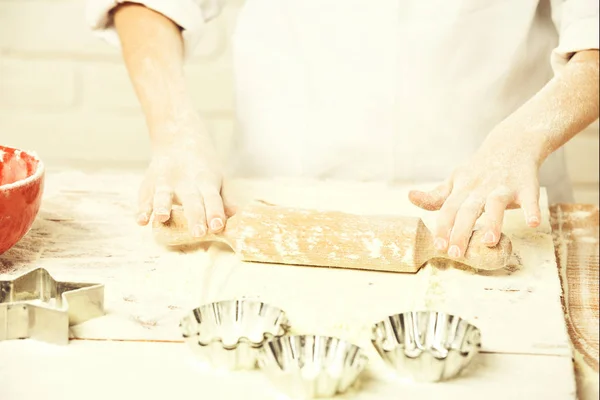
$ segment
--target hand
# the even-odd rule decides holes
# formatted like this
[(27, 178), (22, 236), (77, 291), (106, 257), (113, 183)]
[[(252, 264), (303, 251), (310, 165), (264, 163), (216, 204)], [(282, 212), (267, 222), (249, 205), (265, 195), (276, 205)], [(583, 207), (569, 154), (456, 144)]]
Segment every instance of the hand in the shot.
[(530, 99), (497, 126), (474, 156), (462, 166), (454, 171), (448, 180), (436, 189), (427, 193), (414, 191), (408, 196), (415, 205), (428, 210), (440, 210), (434, 235), (436, 248), (454, 257), (463, 256), (476, 219), (483, 213), (484, 243), (493, 246), (498, 242), (502, 226), (504, 210), (520, 206), (523, 210), (527, 224), (531, 227), (537, 227), (540, 223), (538, 170), (545, 158), (598, 118), (599, 114), (598, 73), (599, 50), (579, 51), (571, 58), (562, 72), (558, 74)]
[(505, 209), (522, 207), (527, 225), (534, 228), (540, 224), (539, 191), (538, 170), (541, 163), (530, 146), (523, 143), (519, 146), (507, 144), (511, 142), (508, 138), (498, 134), (496, 139), (488, 140), (472, 158), (455, 170), (445, 182), (430, 192), (410, 191), (409, 198), (413, 204), (430, 211), (440, 210), (434, 233), (434, 246), (439, 251), (447, 251), (450, 257), (458, 258), (464, 255), (477, 219), (484, 213), (482, 221), (483, 243), (491, 247), (495, 246), (500, 238)]
[(222, 231), (226, 222), (225, 206), (221, 196), (222, 176), (216, 152), (207, 132), (201, 128), (201, 124), (188, 124), (181, 127), (169, 127), (174, 132), (155, 136), (172, 138), (160, 144), (155, 143), (151, 162), (141, 186), (139, 196), (139, 209), (137, 221), (141, 225), (147, 225), (153, 212), (157, 221), (164, 223), (169, 220), (173, 203), (182, 204), (192, 236), (201, 238), (208, 232), (216, 233)]

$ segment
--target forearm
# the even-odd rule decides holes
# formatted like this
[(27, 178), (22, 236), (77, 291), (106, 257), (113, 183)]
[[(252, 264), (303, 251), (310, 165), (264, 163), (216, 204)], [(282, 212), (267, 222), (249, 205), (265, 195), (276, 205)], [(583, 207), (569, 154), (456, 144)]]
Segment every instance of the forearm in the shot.
[(593, 122), (599, 117), (599, 53), (596, 49), (577, 53), (571, 59), (561, 74), (550, 81), (545, 87), (526, 103), (498, 126), (490, 136), (488, 142), (493, 146), (500, 141), (513, 140), (525, 151), (530, 151), (534, 159), (540, 163), (548, 156)]
[(114, 22), (121, 41), (123, 57), (132, 83), (145, 115), (153, 146), (159, 146), (171, 142), (178, 134), (179, 126), (185, 125), (186, 121), (197, 117), (187, 91), (183, 71), (183, 43), (180, 28), (168, 18), (138, 4), (127, 3), (114, 10)]

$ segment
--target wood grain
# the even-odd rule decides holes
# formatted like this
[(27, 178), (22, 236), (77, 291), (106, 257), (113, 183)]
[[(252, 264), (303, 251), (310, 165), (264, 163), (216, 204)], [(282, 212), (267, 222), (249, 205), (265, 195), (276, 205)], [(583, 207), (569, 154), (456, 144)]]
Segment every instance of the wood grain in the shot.
[(563, 288), (562, 299), (566, 323), (573, 349), (573, 356), (577, 386), (577, 396), (579, 400), (597, 400), (600, 394), (599, 365), (599, 314), (598, 310), (599, 296), (599, 264), (598, 249), (599, 227), (598, 205), (564, 204), (551, 206), (551, 218), (557, 261)]
[(587, 365), (591, 367), (597, 373), (599, 369), (599, 270), (599, 211), (597, 206), (590, 205), (560, 204), (551, 207), (551, 217), (557, 260), (561, 275), (564, 293), (563, 299), (566, 312), (566, 321), (570, 336), (575, 350), (581, 354)]
[[(165, 223), (153, 222), (154, 239), (163, 245), (174, 246), (214, 241), (226, 243), (243, 261), (267, 263), (370, 270), (374, 271), (414, 273), (432, 259), (450, 259), (445, 252), (437, 252), (433, 245), (433, 237), (421, 219), (417, 217), (390, 215), (360, 215), (341, 212), (277, 206), (258, 202), (254, 202), (239, 209), (237, 213), (227, 221), (226, 229), (218, 234), (208, 234), (201, 238), (191, 237), (184, 213), (180, 208), (173, 209), (170, 220)], [(489, 247), (482, 243), (482, 232), (476, 231), (463, 257), (451, 260), (478, 270), (495, 270), (504, 268), (513, 262), (512, 243), (506, 235), (502, 235), (498, 245)]]

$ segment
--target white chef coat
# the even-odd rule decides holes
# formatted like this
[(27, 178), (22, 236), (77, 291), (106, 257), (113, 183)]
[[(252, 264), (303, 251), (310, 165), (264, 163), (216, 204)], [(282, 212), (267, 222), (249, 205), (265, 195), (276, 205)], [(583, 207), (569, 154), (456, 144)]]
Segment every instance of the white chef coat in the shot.
[[(230, 166), (235, 175), (249, 177), (302, 177), (367, 181), (439, 181), (448, 177), (454, 167), (474, 153), (491, 130), (547, 83), (554, 73), (559, 73), (574, 52), (599, 48), (598, 28), (599, 20), (598, 1), (588, 0), (247, 0), (238, 17), (233, 43), (233, 55), (239, 129)], [(134, 0), (169, 17), (182, 28), (187, 54), (201, 39), (204, 25), (220, 12), (223, 0)], [(559, 149), (542, 166), (540, 181), (547, 188), (551, 202), (573, 201), (563, 151)], [(120, 0), (88, 0), (88, 19), (93, 30), (114, 45), (120, 44), (108, 13)]]

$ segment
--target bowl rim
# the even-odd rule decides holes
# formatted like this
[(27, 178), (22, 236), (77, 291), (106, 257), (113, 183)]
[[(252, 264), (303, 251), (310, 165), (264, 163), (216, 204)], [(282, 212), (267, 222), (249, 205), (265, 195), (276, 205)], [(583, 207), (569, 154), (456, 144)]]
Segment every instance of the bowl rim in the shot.
[(279, 307), (261, 300), (255, 299), (225, 299), (202, 304), (188, 311), (180, 320), (179, 327), (181, 332), (183, 329), (183, 324), (194, 315), (197, 311), (201, 313), (206, 310), (208, 311), (215, 306), (219, 307), (224, 304), (231, 303), (247, 303), (264, 306), (278, 312), (281, 320), (277, 326), (278, 332), (274, 334), (267, 332), (263, 332), (262, 339), (258, 342), (252, 341), (248, 336), (240, 336), (234, 345), (226, 345), (223, 341), (223, 337), (215, 334), (209, 341), (203, 342), (198, 342), (198, 345), (202, 347), (209, 346), (218, 342), (224, 350), (234, 350), (241, 345), (249, 345), (254, 348), (262, 347), (266, 342), (272, 339), (287, 335), (291, 327), (290, 321), (286, 311)]
[(371, 322), (371, 328), (373, 329), (384, 323), (390, 319), (396, 317), (403, 316), (409, 314), (445, 314), (451, 317), (458, 318), (463, 321), (477, 329), (480, 330), (479, 326), (470, 319), (465, 317), (461, 314), (460, 314), (442, 309), (422, 309), (418, 308), (413, 310), (403, 311), (387, 315), (379, 319), (375, 322)]
[[(29, 176), (25, 178), (12, 183), (0, 185), (0, 191), (8, 191), (12, 190), (28, 185), (33, 182), (39, 180), (45, 171), (45, 166), (43, 162), (35, 151), (29, 151), (16, 148), (8, 146), (0, 145), (0, 152), (3, 153), (3, 149), (13, 150), (18, 157), (22, 152), (34, 159), (37, 163), (37, 167), (35, 172)], [(3, 154), (1, 162), (3, 162)]]
[(386, 322), (393, 318), (403, 316), (409, 314), (418, 314), (422, 313), (427, 314), (445, 314), (450, 317), (457, 318), (466, 324), (469, 328), (477, 333), (479, 337), (479, 341), (475, 347), (480, 350), (482, 346), (482, 332), (480, 327), (472, 322), (471, 320), (464, 317), (460, 314), (439, 310), (430, 310), (419, 309), (411, 311), (407, 311), (389, 315), (371, 325), (371, 336), (370, 340), (372, 345), (387, 352), (393, 351), (403, 346), (399, 343), (394, 344), (393, 348), (394, 350), (387, 350), (383, 349), (383, 344), (384, 338), (380, 334)]

